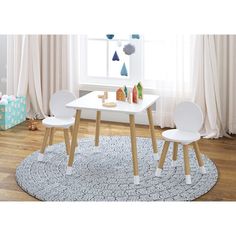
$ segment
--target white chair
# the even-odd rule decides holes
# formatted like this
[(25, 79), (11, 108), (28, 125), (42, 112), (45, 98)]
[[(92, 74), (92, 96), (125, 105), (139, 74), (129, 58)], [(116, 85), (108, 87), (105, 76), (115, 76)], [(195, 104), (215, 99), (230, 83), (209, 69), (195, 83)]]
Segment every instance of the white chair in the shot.
[(46, 129), (42, 145), (40, 151), (38, 155), (38, 161), (43, 161), (44, 153), (47, 145), (48, 139), (49, 138), (49, 145), (53, 145), (53, 139), (55, 131), (58, 128), (63, 129), (64, 133), (65, 142), (67, 155), (69, 155), (70, 147), (69, 128), (72, 134), (73, 132), (73, 127), (75, 119), (74, 118), (75, 113), (74, 109), (66, 108), (66, 104), (76, 99), (75, 95), (68, 91), (61, 90), (63, 91), (59, 91), (52, 95), (49, 106), (50, 110), (53, 115), (53, 117), (48, 117), (43, 120), (42, 123), (46, 128)]
[(175, 167), (176, 165), (177, 156), (178, 148), (178, 144), (182, 144), (183, 146), (184, 160), (184, 164), (186, 184), (191, 184), (190, 166), (189, 162), (188, 151), (188, 145), (192, 143), (195, 151), (199, 167), (202, 174), (205, 174), (206, 172), (199, 148), (197, 142), (201, 137), (198, 131), (199, 131), (202, 126), (203, 122), (203, 116), (202, 112), (200, 108), (197, 104), (190, 102), (183, 102), (178, 105), (174, 113), (174, 121), (177, 129), (173, 129), (165, 131), (162, 134), (163, 139), (165, 140), (160, 160), (157, 167), (155, 174), (158, 177), (160, 177), (170, 142), (174, 143), (172, 162), (172, 166)]

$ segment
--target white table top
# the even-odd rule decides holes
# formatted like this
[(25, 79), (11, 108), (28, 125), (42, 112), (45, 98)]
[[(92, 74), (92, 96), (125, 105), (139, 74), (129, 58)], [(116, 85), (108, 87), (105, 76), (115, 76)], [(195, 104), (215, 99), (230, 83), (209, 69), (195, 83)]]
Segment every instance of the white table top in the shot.
[(141, 112), (145, 110), (156, 102), (159, 97), (158, 95), (152, 95), (144, 94), (143, 99), (144, 100), (139, 100), (138, 104), (125, 102), (121, 101), (116, 101), (116, 93), (114, 92), (108, 92), (108, 99), (106, 99), (106, 102), (116, 102), (118, 106), (109, 108), (110, 107), (104, 107), (102, 104), (102, 99), (97, 97), (99, 96), (97, 95), (103, 95), (103, 91), (96, 91), (89, 93), (71, 102), (66, 105), (67, 107), (72, 108), (79, 110), (84, 110), (82, 109), (89, 110), (109, 111), (116, 112), (121, 112), (126, 113), (133, 114)]

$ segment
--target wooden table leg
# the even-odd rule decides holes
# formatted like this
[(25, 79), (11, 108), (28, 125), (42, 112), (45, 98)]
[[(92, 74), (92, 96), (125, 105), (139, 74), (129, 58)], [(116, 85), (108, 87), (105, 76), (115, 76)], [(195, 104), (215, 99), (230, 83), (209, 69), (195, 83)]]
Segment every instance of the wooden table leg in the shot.
[(147, 108), (147, 112), (149, 123), (149, 127), (151, 135), (153, 150), (154, 154), (154, 158), (155, 160), (159, 160), (160, 159), (158, 155), (157, 142), (155, 132), (153, 120), (152, 110), (151, 107), (149, 107)]
[(68, 165), (67, 169), (66, 174), (69, 175), (72, 173), (72, 167), (74, 160), (74, 156), (77, 140), (78, 131), (79, 127), (81, 112), (81, 110), (77, 110), (76, 112), (75, 123), (73, 133), (71, 145), (69, 158)]
[(55, 130), (55, 128), (51, 128), (50, 131), (49, 145), (51, 146), (53, 143), (54, 136)]
[(101, 111), (97, 111), (96, 116), (96, 126), (95, 141), (95, 146), (99, 146), (99, 142), (100, 130), (100, 125), (101, 115)]
[(194, 142), (193, 145), (195, 152), (199, 167), (200, 167), (200, 170), (202, 174), (206, 174), (206, 170), (204, 166), (204, 163), (201, 157), (201, 155), (198, 144), (197, 142)]
[(45, 134), (43, 140), (42, 145), (40, 151), (38, 155), (38, 161), (42, 161), (43, 159), (44, 154), (47, 144), (48, 139), (50, 132), (50, 128), (46, 128)]
[(69, 130), (68, 129), (64, 129), (64, 136), (66, 148), (67, 155), (69, 155), (70, 149), (70, 143), (69, 134)]
[(135, 122), (135, 118), (133, 114), (130, 114), (129, 116), (130, 126), (131, 142), (132, 152), (133, 168), (134, 180), (134, 184), (139, 184), (139, 172), (138, 168), (137, 151), (136, 137)]
[[(70, 127), (71, 139), (73, 136), (73, 129), (74, 131), (73, 126)], [(76, 148), (78, 145), (78, 140), (76, 143)]]

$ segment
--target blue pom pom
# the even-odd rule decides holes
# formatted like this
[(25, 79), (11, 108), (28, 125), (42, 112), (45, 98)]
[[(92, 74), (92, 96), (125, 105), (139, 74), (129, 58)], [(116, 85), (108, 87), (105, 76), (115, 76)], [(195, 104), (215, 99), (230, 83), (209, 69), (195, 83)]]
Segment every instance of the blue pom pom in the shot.
[(132, 34), (132, 39), (140, 39), (140, 38), (139, 34)]
[(111, 40), (112, 38), (113, 40), (114, 34), (108, 34), (106, 35), (107, 39)]

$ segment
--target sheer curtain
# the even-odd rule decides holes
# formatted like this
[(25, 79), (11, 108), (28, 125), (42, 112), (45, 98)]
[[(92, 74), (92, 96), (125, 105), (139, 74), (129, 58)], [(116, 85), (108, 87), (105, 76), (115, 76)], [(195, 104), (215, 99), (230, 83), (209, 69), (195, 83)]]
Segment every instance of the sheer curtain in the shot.
[(56, 91), (62, 89), (68, 89), (78, 94), (78, 73), (77, 38), (76, 36), (62, 35), (13, 35), (8, 37), (8, 53), (7, 70), (7, 94), (22, 95), (27, 96), (27, 111), (29, 117), (43, 118), (47, 115), (49, 115), (49, 100), (51, 95)]
[(236, 61), (236, 36), (232, 35), (200, 35), (196, 37), (196, 41), (194, 57), (194, 72), (193, 77), (195, 81), (194, 101), (200, 105), (204, 114), (205, 119), (202, 132), (203, 132), (206, 138), (218, 138), (224, 136), (228, 136), (227, 133), (236, 133), (236, 98), (235, 94), (236, 88), (236, 69), (235, 65)]
[(40, 82), (40, 55), (39, 44), (40, 38), (37, 36), (8, 36), (8, 40), (7, 75), (7, 94), (13, 94), (19, 96), (27, 96), (27, 112), (29, 117), (36, 116), (39, 118), (44, 118), (45, 114), (42, 107), (42, 96)]
[(146, 40), (144, 44), (144, 81), (148, 81), (157, 94), (160, 96), (156, 106), (156, 124), (162, 127), (174, 127), (173, 114), (175, 108), (178, 103), (182, 101), (191, 100), (193, 91), (192, 63), (193, 53), (193, 49), (195, 38), (194, 36), (179, 35), (175, 36), (168, 35), (155, 38), (154, 40)]
[(64, 89), (72, 91), (74, 94), (78, 96), (78, 59), (77, 40), (77, 36), (59, 35), (42, 35), (41, 38), (41, 82), (43, 101), (43, 109), (47, 115), (49, 112), (49, 106), (48, 106), (51, 95), (55, 92), (59, 90)]
[(217, 56), (219, 75), (220, 98), (222, 106), (222, 127), (224, 131), (230, 134), (236, 134), (236, 65), (236, 35), (223, 35), (221, 36), (217, 36), (216, 39), (217, 52)]

